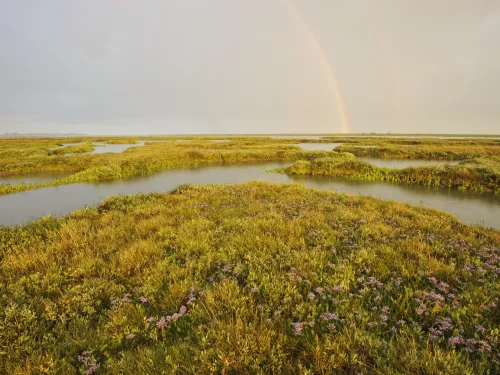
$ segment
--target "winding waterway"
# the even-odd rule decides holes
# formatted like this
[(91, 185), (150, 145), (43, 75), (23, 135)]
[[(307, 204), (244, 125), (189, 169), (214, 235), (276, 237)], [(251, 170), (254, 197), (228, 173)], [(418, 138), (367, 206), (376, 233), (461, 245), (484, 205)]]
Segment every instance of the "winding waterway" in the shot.
[(16, 225), (49, 214), (60, 216), (89, 205), (95, 205), (110, 195), (161, 192), (168, 192), (183, 184), (241, 183), (256, 180), (281, 183), (298, 183), (308, 187), (334, 191), (350, 194), (377, 197), (382, 199), (408, 203), (412, 205), (434, 208), (453, 214), (465, 223), (480, 224), (500, 229), (500, 197), (490, 194), (467, 193), (443, 189), (432, 189), (424, 187), (368, 182), (338, 180), (326, 177), (304, 176), (290, 176), (265, 172), (269, 169), (283, 167), (284, 163), (265, 163), (261, 164), (204, 167), (197, 169), (185, 169), (171, 170), (153, 175), (100, 183), (84, 183), (65, 185), (28, 191), (0, 196), (0, 225)]

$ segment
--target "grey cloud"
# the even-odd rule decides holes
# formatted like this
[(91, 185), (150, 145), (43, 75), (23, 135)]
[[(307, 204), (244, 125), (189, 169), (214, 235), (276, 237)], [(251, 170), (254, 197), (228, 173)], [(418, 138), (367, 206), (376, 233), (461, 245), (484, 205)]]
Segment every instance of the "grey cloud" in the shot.
[[(292, 16), (286, 0), (120, 0), (88, 0), (83, 2), (20, 0), (0, 3), (0, 131), (67, 131), (97, 133), (167, 133), (338, 132), (342, 130), (335, 92), (327, 78), (325, 62), (301, 24)], [(412, 2), (395, 0), (365, 1), (295, 0), (302, 16), (314, 31), (339, 80), (353, 132), (447, 132), (500, 133), (500, 42), (500, 13), (495, 0), (482, 1), (450, 0)]]

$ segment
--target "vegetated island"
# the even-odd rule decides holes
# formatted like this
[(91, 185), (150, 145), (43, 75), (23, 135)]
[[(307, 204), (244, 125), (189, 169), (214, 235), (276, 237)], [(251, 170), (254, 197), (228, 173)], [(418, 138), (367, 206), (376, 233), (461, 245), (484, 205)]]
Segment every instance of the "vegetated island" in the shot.
[[(298, 143), (343, 143), (333, 150), (337, 153), (349, 152), (354, 155), (382, 158), (459, 160), (462, 165), (453, 167), (427, 167), (423, 169), (412, 168), (405, 171), (385, 171), (369, 164), (352, 161), (349, 167), (332, 175), (343, 177), (430, 185), (482, 191), (498, 191), (500, 163), (500, 140), (483, 138), (444, 139), (434, 138), (392, 138), (348, 137), (326, 137), (319, 139), (277, 139), (261, 137), (215, 137), (228, 142), (213, 142), (214, 137), (200, 136), (190, 137), (142, 137), (145, 146), (132, 148), (120, 153), (92, 154), (95, 142), (104, 142), (110, 144), (133, 144), (142, 138), (118, 137), (28, 138), (12, 138), (0, 140), (0, 176), (4, 176), (49, 172), (67, 172), (72, 174), (49, 182), (13, 185), (9, 184), (0, 185), (0, 195), (52, 186), (83, 182), (94, 182), (152, 174), (169, 169), (198, 167), (204, 165), (237, 164), (273, 161), (288, 161), (292, 163), (299, 160), (311, 161), (329, 156), (339, 158), (332, 151), (306, 151), (298, 147)], [(327, 175), (326, 170), (301, 168), (297, 164), (294, 173), (314, 173)]]
[(182, 186), (170, 194), (110, 197), (95, 208), (87, 208), (58, 219), (46, 217), (22, 226), (0, 228), (0, 367), (7, 374), (101, 374), (214, 374), (284, 373), (289, 374), (495, 374), (500, 372), (500, 307), (500, 232), (479, 226), (464, 225), (450, 215), (438, 211), (378, 200), (317, 191), (294, 185), (251, 183), (242, 185)]
[(352, 153), (332, 153), (326, 157), (318, 158), (311, 161), (301, 160), (286, 168), (277, 169), (269, 172), (285, 173), (292, 175), (316, 175), (327, 176), (352, 180), (379, 181), (407, 184), (413, 184), (457, 189), (462, 190), (482, 191), (500, 193), (500, 157), (479, 158), (463, 161), (457, 165), (430, 166), (424, 167), (410, 167), (402, 169), (381, 168), (364, 161), (357, 160)]

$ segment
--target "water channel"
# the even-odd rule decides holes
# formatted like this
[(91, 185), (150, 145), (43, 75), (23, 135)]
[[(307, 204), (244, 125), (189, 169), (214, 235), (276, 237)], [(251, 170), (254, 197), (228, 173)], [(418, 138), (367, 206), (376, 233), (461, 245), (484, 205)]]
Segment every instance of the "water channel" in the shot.
[(412, 205), (434, 208), (453, 214), (465, 223), (480, 224), (500, 229), (500, 197), (493, 194), (486, 194), (462, 192), (445, 189), (433, 189), (424, 187), (372, 182), (363, 182), (340, 180), (326, 177), (304, 176), (290, 176), (265, 172), (269, 169), (283, 167), (284, 163), (264, 163), (260, 164), (204, 167), (197, 169), (180, 169), (167, 171), (150, 176), (144, 176), (128, 179), (97, 183), (81, 183), (45, 188), (0, 196), (0, 225), (11, 225), (20, 224), (47, 214), (58, 216), (66, 214), (72, 211), (97, 204), (110, 195), (161, 192), (168, 192), (183, 184), (241, 183), (256, 180), (283, 183), (298, 183), (308, 187), (334, 191), (350, 194), (376, 197), (382, 199), (408, 203)]

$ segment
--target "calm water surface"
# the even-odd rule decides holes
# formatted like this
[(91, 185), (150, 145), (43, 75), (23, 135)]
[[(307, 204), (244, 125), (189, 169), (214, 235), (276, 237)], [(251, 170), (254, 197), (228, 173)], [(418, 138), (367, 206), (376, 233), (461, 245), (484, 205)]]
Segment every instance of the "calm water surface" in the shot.
[(256, 138), (262, 137), (276, 139), (316, 139), (318, 140), (322, 138), (324, 136), (304, 135), (274, 135), (270, 136), (264, 135), (260, 135), (258, 136), (248, 136), (251, 137), (258, 137)]
[(341, 145), (343, 143), (299, 143), (298, 146), (304, 150), (311, 151), (331, 151), (335, 148)]
[(161, 192), (168, 192), (182, 184), (240, 183), (255, 180), (283, 183), (299, 183), (308, 187), (330, 190), (351, 194), (377, 197), (383, 199), (409, 203), (418, 206), (422, 205), (451, 213), (466, 223), (479, 224), (500, 228), (500, 198), (492, 194), (462, 193), (445, 189), (433, 189), (381, 183), (342, 181), (324, 177), (292, 176), (270, 173), (266, 173), (267, 169), (282, 167), (282, 163), (268, 163), (256, 165), (218, 166), (187, 170), (173, 170), (150, 176), (95, 184), (85, 183), (59, 186), (0, 196), (0, 225), (20, 224), (47, 214), (58, 216), (83, 208), (87, 205), (95, 205), (110, 195)]
[(140, 142), (135, 144), (115, 144), (97, 143), (97, 142), (93, 144), (94, 148), (94, 151), (89, 153), (90, 154), (114, 153), (120, 153), (130, 148), (139, 147), (144, 145), (144, 142)]

